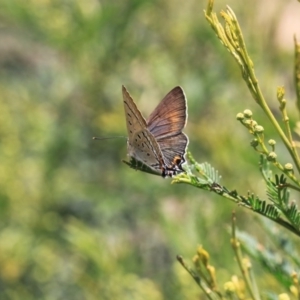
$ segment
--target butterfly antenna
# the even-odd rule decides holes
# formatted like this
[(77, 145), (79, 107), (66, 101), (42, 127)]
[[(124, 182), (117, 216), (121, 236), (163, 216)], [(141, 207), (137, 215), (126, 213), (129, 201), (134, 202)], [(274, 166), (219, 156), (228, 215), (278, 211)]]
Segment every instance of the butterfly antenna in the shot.
[(127, 137), (125, 136), (116, 136), (114, 137), (94, 137), (91, 139), (96, 140), (104, 140), (108, 139), (121, 138), (126, 138), (127, 140)]

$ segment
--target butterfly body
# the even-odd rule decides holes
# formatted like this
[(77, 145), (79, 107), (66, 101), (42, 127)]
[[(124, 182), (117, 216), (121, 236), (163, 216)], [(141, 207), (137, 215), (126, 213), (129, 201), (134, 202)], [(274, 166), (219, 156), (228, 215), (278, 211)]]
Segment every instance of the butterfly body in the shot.
[(180, 87), (176, 87), (167, 94), (146, 121), (138, 109), (125, 87), (122, 87), (124, 106), (128, 135), (127, 145), (128, 155), (148, 168), (155, 173), (160, 174), (164, 177), (169, 176), (171, 177), (183, 171), (182, 165), (185, 161), (184, 157), (188, 141), (187, 136), (181, 131), (186, 123), (187, 114), (186, 111), (186, 99), (183, 91)]

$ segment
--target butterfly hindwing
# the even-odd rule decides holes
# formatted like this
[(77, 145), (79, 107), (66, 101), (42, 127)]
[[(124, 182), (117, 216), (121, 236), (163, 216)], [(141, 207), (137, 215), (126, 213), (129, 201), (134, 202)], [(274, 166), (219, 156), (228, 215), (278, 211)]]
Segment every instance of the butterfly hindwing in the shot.
[(183, 133), (179, 133), (178, 135), (166, 138), (159, 141), (159, 145), (164, 157), (164, 160), (167, 166), (173, 165), (172, 164), (174, 157), (179, 157), (183, 159), (183, 160), (182, 164), (185, 160), (184, 161), (184, 156), (186, 149), (188, 141), (188, 140), (187, 136)]

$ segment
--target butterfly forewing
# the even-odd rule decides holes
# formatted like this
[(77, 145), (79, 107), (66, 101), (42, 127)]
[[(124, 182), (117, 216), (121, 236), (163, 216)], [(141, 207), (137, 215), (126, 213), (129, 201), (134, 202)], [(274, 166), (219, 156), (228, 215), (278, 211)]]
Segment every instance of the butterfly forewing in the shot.
[(128, 136), (129, 140), (131, 140), (133, 136), (134, 132), (140, 131), (147, 127), (146, 121), (140, 112), (137, 108), (133, 100), (128, 92), (124, 86), (122, 86), (123, 100), (125, 113)]
[(128, 137), (127, 148), (128, 146), (128, 153), (130, 157), (134, 157), (138, 161), (148, 166), (155, 171), (159, 171), (163, 170), (164, 165), (163, 156), (159, 146), (157, 142), (153, 136), (147, 128), (147, 125), (145, 120), (140, 112), (137, 108), (132, 98), (124, 86), (122, 87), (123, 95), (124, 107), (126, 118)]
[(187, 116), (186, 107), (187, 107), (185, 95), (181, 87), (177, 86), (169, 92), (155, 109), (150, 116), (147, 121), (147, 126), (149, 130), (153, 135), (157, 141), (162, 138), (175, 135), (181, 132), (184, 127), (186, 123)]

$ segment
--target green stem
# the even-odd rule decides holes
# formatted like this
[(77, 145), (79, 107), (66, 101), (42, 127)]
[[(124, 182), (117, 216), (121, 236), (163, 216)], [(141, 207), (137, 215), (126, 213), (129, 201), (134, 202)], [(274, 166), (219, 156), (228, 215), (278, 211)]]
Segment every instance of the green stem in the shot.
[(213, 297), (212, 291), (209, 289), (208, 289), (203, 285), (201, 280), (199, 276), (188, 266), (187, 265), (183, 259), (182, 256), (178, 255), (176, 256), (177, 260), (191, 276), (208, 298), (210, 300), (216, 300), (215, 297)]
[(190, 175), (184, 174), (180, 174), (173, 179), (172, 183), (184, 183), (204, 190), (208, 190), (213, 192), (221, 196), (230, 200), (234, 203), (249, 209), (256, 213), (268, 218), (269, 219), (290, 231), (299, 237), (300, 237), (300, 232), (289, 223), (283, 219), (279, 217), (275, 219), (255, 209), (245, 202), (242, 197), (237, 194), (229, 193), (227, 189), (222, 186), (218, 184), (212, 183), (214, 184), (208, 184), (198, 183), (199, 181), (195, 175), (189, 174)]
[[(206, 18), (224, 45), (234, 57), (242, 69), (243, 78), (247, 85), (255, 101), (259, 104), (275, 128), (282, 140), (291, 156), (298, 171), (300, 174), (300, 162), (298, 154), (294, 145), (290, 142), (272, 113), (264, 98), (254, 72), (253, 63), (248, 54), (240, 26), (234, 13), (227, 5), (227, 13), (221, 11), (221, 14), (227, 24), (229, 24), (229, 28), (232, 30), (232, 34), (226, 34), (226, 28), (222, 26), (215, 15), (212, 11), (213, 7), (213, 1), (209, 0), (210, 8), (206, 14)], [(236, 41), (229, 37), (236, 36)]]
[[(248, 68), (248, 73), (255, 91), (256, 91), (256, 98), (254, 95), (254, 100), (258, 103), (274, 126), (281, 138), (289, 152), (294, 162), (299, 173), (300, 173), (300, 163), (298, 154), (295, 148), (288, 139), (275, 118), (268, 105), (262, 93), (256, 77), (255, 72), (253, 67), (253, 63), (248, 54), (241, 31), (241, 29), (233, 12), (230, 8), (228, 8), (231, 14), (237, 29), (240, 46), (243, 51), (243, 57), (245, 60), (245, 64)], [(248, 83), (247, 82), (246, 78), (243, 79)]]
[(237, 240), (235, 230), (235, 224), (236, 222), (235, 213), (233, 213), (232, 220), (232, 236), (231, 243), (239, 266), (247, 288), (250, 294), (252, 299), (256, 300), (260, 300), (260, 295), (257, 293), (255, 293), (255, 290), (251, 281), (248, 270), (248, 266), (247, 268), (244, 263), (240, 246), (240, 242)]
[(297, 99), (297, 106), (299, 112), (300, 110), (300, 45), (297, 41), (296, 36), (294, 36), (295, 54), (294, 73), (295, 87)]
[(292, 158), (299, 173), (300, 173), (300, 164), (299, 157), (296, 150), (289, 141), (272, 113), (263, 96), (255, 76), (253, 69), (250, 73), (252, 80), (254, 80), (254, 85), (256, 89), (258, 97), (257, 96), (258, 103), (262, 108), (265, 113), (271, 122), (274, 126), (281, 138), (289, 152)]

